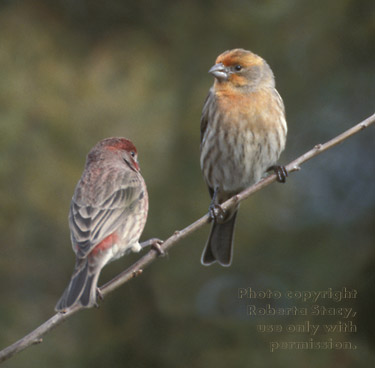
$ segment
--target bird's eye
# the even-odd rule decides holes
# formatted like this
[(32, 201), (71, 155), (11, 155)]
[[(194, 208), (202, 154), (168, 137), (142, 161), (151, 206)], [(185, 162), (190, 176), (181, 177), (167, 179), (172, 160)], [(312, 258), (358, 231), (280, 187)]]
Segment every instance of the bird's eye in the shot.
[(133, 158), (136, 156), (135, 152), (133, 151), (131, 151), (130, 154)]
[(241, 65), (237, 65), (233, 68), (237, 71), (239, 71), (243, 68), (242, 67)]

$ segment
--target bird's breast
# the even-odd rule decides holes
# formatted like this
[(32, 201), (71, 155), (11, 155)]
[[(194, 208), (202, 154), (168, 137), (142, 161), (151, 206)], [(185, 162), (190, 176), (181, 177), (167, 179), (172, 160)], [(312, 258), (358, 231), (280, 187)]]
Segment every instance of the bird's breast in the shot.
[(227, 192), (237, 192), (251, 185), (259, 180), (268, 168), (276, 162), (285, 145), (286, 129), (283, 107), (262, 93), (256, 93), (252, 98), (241, 96), (237, 99), (233, 97), (219, 96), (213, 111), (209, 111), (207, 127), (201, 143), (201, 167), (207, 184), (212, 188), (218, 187)]

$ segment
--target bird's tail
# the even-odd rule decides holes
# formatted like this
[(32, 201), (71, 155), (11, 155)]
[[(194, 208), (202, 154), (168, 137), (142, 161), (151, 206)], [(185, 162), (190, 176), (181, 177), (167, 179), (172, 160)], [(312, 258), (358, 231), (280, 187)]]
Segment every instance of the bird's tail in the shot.
[(69, 284), (57, 304), (55, 308), (56, 311), (64, 311), (78, 304), (88, 308), (96, 305), (96, 292), (98, 279), (100, 271), (98, 267), (91, 269), (89, 264), (89, 260), (87, 258), (83, 259), (77, 259), (74, 271)]
[(234, 234), (234, 230), (237, 212), (237, 209), (232, 215), (226, 222), (220, 223), (214, 221), (212, 225), (211, 231), (207, 242), (202, 255), (201, 262), (204, 265), (210, 265), (216, 261), (223, 266), (230, 266), (232, 259), (233, 242)]

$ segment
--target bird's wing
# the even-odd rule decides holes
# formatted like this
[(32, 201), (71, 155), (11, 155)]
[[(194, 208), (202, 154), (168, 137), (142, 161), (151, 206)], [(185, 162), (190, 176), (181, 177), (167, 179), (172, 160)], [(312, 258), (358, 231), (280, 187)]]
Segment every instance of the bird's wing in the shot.
[(142, 187), (139, 183), (139, 177), (130, 173), (123, 181), (124, 185), (120, 186), (120, 189), (111, 192), (108, 196), (89, 205), (85, 205), (82, 200), (76, 200), (74, 196), (71, 203), (69, 218), (69, 222), (73, 247), (78, 257), (83, 258), (98, 244), (104, 239), (110, 235), (124, 222), (136, 203), (145, 195)]
[(200, 142), (202, 143), (207, 127), (208, 124), (210, 111), (214, 102), (214, 94), (212, 90), (210, 90), (205, 100), (202, 111), (200, 129), (201, 134), (200, 135)]

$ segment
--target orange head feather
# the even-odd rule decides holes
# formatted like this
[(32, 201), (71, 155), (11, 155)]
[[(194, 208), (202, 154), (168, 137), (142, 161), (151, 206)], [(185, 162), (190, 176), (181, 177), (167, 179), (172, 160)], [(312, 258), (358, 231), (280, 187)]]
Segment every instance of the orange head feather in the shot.
[(234, 88), (247, 89), (252, 90), (262, 85), (267, 84), (273, 87), (274, 85), (274, 79), (272, 71), (263, 58), (249, 51), (242, 49), (234, 49), (223, 52), (216, 60), (216, 64), (209, 70), (215, 77), (215, 88), (219, 90)]

